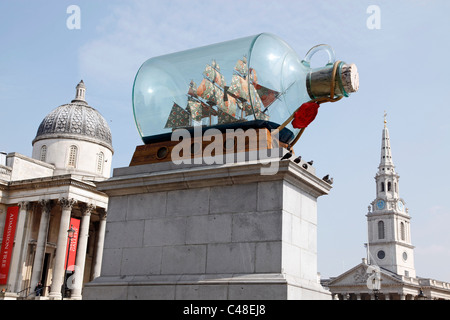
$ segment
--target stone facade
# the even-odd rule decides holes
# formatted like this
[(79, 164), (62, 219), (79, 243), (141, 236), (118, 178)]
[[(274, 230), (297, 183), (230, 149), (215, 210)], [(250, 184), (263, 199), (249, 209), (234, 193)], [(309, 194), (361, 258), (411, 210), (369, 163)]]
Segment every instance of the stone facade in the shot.
[[(81, 299), (83, 283), (92, 280), (100, 274), (102, 260), (108, 198), (106, 194), (97, 190), (95, 182), (110, 177), (112, 150), (110, 131), (106, 123), (99, 113), (84, 101), (85, 88), (81, 81), (77, 88), (76, 99), (70, 104), (64, 106), (65, 113), (61, 112), (56, 117), (53, 112), (43, 120), (33, 141), (33, 158), (13, 152), (6, 154), (2, 153), (0, 167), (0, 236), (4, 233), (8, 208), (12, 207), (19, 208), (15, 231), (14, 246), (5, 285), (0, 285), (0, 299), (62, 299), (62, 288), (66, 277), (71, 274), (71, 279), (67, 283), (71, 299)], [(68, 231), (71, 226), (72, 218), (80, 222), (76, 255), (73, 274), (66, 272), (71, 266), (66, 266)], [(37, 298), (34, 289), (40, 280), (43, 286), (42, 294)], [(68, 133), (57, 129), (56, 123), (64, 123)], [(81, 128), (80, 132), (73, 132), (77, 126)]]

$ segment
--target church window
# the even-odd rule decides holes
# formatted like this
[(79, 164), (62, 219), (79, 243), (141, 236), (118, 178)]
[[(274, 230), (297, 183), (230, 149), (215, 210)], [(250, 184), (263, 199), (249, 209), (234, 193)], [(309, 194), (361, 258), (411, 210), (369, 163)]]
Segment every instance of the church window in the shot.
[(388, 182), (388, 191), (391, 191), (391, 182)]
[(394, 191), (397, 192), (398, 192), (397, 187), (397, 185), (394, 181)]
[(405, 225), (402, 221), (400, 224), (400, 232), (401, 240), (403, 240), (404, 242), (405, 238)]
[(68, 166), (75, 167), (76, 167), (76, 162), (77, 158), (78, 148), (74, 145), (72, 145), (71, 147), (70, 145), (69, 156)]
[(384, 192), (385, 190), (384, 182), (381, 182), (381, 192)]
[(47, 147), (48, 146), (44, 145), (41, 148), (40, 157), (40, 161), (46, 162), (44, 161), (46, 161)]
[(378, 224), (378, 239), (384, 239), (385, 237), (385, 232), (384, 223), (383, 221), (379, 221)]
[(104, 156), (103, 152), (101, 152), (98, 154), (97, 163), (97, 173), (100, 173), (100, 175), (103, 171)]

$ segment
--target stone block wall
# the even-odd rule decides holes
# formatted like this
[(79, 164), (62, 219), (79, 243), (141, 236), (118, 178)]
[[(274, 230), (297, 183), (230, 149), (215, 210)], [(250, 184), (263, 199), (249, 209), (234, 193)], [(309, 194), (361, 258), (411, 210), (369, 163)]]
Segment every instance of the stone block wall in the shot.
[[(297, 299), (309, 297), (327, 297), (317, 280), (317, 197), (328, 192), (328, 185), (292, 162), (280, 162), (280, 171), (277, 175), (265, 176), (254, 174), (254, 165), (243, 164), (227, 168), (211, 166), (198, 173), (204, 178), (201, 184), (193, 169), (151, 173), (136, 173), (136, 169), (130, 169), (129, 175), (123, 174), (115, 180), (104, 183), (110, 195), (101, 277), (86, 285), (84, 299), (94, 299), (99, 295), (105, 295), (117, 299), (148, 299), (157, 297), (163, 299)], [(191, 185), (186, 179), (192, 176), (195, 182)], [(248, 170), (244, 175), (242, 166), (247, 166)], [(179, 183), (174, 183), (179, 177)]]

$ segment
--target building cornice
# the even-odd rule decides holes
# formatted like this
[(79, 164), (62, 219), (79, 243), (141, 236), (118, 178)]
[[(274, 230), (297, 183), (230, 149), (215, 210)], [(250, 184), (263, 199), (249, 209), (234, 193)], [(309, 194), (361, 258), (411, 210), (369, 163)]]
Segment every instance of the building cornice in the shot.
[[(304, 186), (302, 190), (316, 197), (327, 194), (332, 186), (299, 165), (291, 161), (281, 161), (279, 159), (272, 159), (267, 162), (259, 161), (258, 160), (238, 163), (205, 165), (181, 165), (174, 167), (175, 165), (171, 163), (160, 163), (115, 169), (115, 173), (113, 177), (107, 180), (97, 183), (98, 189), (106, 193), (111, 196), (115, 196), (138, 193), (145, 193), (153, 190), (166, 191), (223, 185), (239, 184), (263, 181), (267, 181), (268, 177), (273, 180), (279, 180), (283, 179), (288, 182), (292, 181), (296, 184), (300, 183)], [(261, 176), (261, 170), (266, 167), (270, 162), (278, 162), (277, 170), (275, 174), (268, 176)]]
[(22, 180), (8, 182), (8, 187), (9, 191), (14, 191), (26, 189), (40, 189), (53, 187), (64, 186), (74, 186), (91, 192), (102, 193), (97, 190), (95, 185), (90, 182), (85, 182), (78, 180), (74, 179), (72, 174), (68, 174), (64, 175), (55, 176), (47, 177)]
[(7, 155), (7, 158), (13, 157), (15, 158), (19, 158), (26, 161), (45, 167), (49, 169), (55, 169), (55, 166), (51, 164), (26, 156), (16, 152), (12, 152)]

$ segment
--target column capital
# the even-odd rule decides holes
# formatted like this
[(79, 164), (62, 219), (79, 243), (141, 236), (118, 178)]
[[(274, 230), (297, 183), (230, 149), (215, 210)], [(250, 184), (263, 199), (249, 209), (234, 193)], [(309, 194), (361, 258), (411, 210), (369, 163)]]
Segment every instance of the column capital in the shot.
[(80, 202), (79, 206), (83, 216), (90, 216), (92, 212), (92, 211), (96, 209), (96, 206), (92, 204), (84, 203), (85, 202), (81, 203)]
[(104, 208), (98, 208), (97, 211), (99, 215), (101, 221), (102, 220), (106, 220), (107, 218), (107, 210)]
[(18, 202), (18, 204), (19, 208), (20, 206), (20, 210), (30, 211), (32, 208), (33, 204), (31, 202), (27, 201), (22, 201)]
[(43, 210), (44, 211), (48, 213), (50, 213), (51, 210), (53, 206), (53, 204), (52, 200), (46, 199), (42, 199), (38, 201), (39, 204)]
[(65, 209), (67, 210), (71, 210), (73, 206), (77, 201), (75, 199), (71, 198), (67, 198), (61, 197), (63, 198), (59, 198), (58, 201), (63, 210)]

